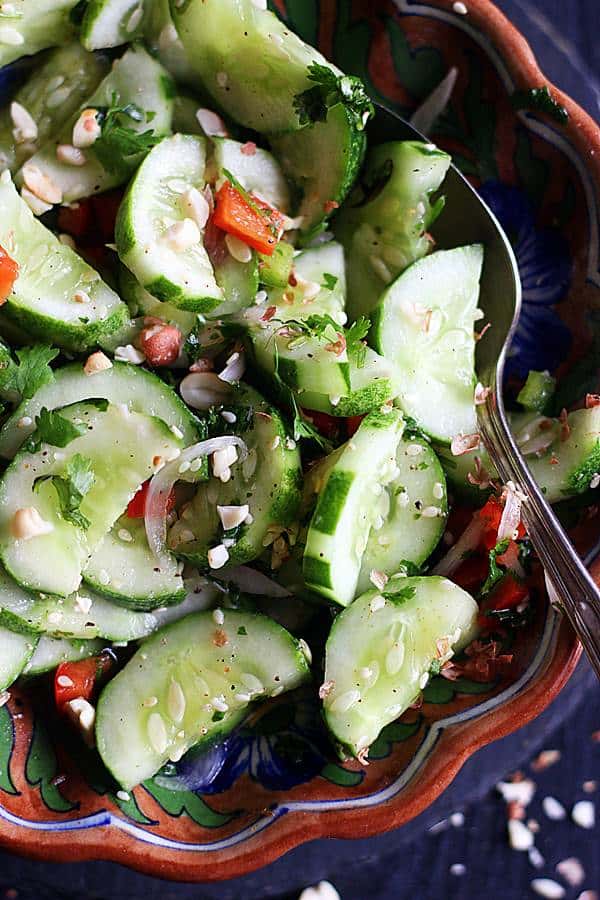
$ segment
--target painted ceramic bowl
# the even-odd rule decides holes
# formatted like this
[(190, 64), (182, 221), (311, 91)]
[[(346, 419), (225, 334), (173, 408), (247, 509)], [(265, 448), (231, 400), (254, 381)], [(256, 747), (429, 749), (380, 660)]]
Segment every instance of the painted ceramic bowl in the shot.
[[(544, 709), (564, 686), (576, 664), (581, 650), (570, 628), (556, 616), (540, 592), (535, 621), (520, 635), (514, 652), (518, 665), (508, 679), (488, 684), (433, 679), (425, 692), (425, 704), (386, 729), (370, 753), (370, 766), (336, 763), (324, 738), (313, 693), (300, 693), (256, 714), (241, 729), (202, 760), (189, 758), (136, 790), (129, 799), (118, 795), (94, 754), (77, 745), (48, 717), (46, 700), (31, 689), (15, 691), (8, 706), (0, 708), (0, 844), (19, 852), (50, 860), (110, 859), (162, 877), (187, 881), (229, 878), (262, 867), (297, 844), (321, 837), (364, 837), (400, 826), (423, 810), (444, 790), (468, 756), (482, 746), (522, 726)], [(570, 99), (553, 91), (569, 113), (566, 122), (543, 110), (516, 111), (512, 94), (546, 84), (527, 44), (488, 0), (467, 0), (467, 6), (443, 0), (278, 0), (279, 10), (300, 33), (346, 70), (363, 76), (373, 97), (405, 114), (417, 105), (454, 65), (459, 71), (456, 93), (434, 136), (481, 190), (514, 242), (524, 288), (523, 312), (509, 365), (515, 376), (544, 367), (557, 372), (565, 405), (594, 389), (600, 349), (600, 276), (598, 254), (598, 206), (600, 198), (600, 130)], [(573, 533), (589, 551), (600, 534), (600, 520), (583, 511)]]

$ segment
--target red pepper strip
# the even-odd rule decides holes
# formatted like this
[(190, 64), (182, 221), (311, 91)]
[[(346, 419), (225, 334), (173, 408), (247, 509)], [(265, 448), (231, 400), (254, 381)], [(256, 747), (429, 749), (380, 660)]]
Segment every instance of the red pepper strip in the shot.
[(453, 581), (465, 590), (471, 593), (476, 593), (488, 576), (489, 570), (489, 561), (488, 556), (474, 555), (463, 561), (459, 567), (452, 576)]
[(93, 222), (95, 235), (99, 237), (104, 243), (112, 243), (114, 239), (116, 218), (123, 198), (123, 192), (120, 190), (116, 190), (95, 196), (90, 199), (93, 213)]
[(80, 240), (90, 232), (92, 224), (92, 208), (89, 200), (82, 200), (77, 203), (69, 207), (64, 206), (59, 209), (58, 218), (58, 227), (60, 231), (69, 234), (74, 238)]
[(359, 415), (346, 418), (346, 426), (347, 430), (348, 438), (352, 438), (358, 429), (364, 418), (364, 415)]
[(92, 247), (113, 242), (117, 214), (123, 198), (123, 191), (116, 190), (78, 201), (70, 207), (61, 207), (58, 217), (58, 226), (60, 231), (65, 232), (75, 238), (78, 244)]
[(495, 611), (515, 608), (528, 597), (529, 592), (528, 587), (516, 579), (511, 573), (507, 573), (492, 592), (486, 604), (486, 609)]
[(338, 437), (340, 426), (345, 421), (325, 413), (315, 411), (308, 409), (303, 409), (302, 411), (308, 419), (321, 434), (330, 439), (334, 439)]
[(56, 706), (60, 712), (67, 703), (78, 698), (83, 698), (90, 701), (93, 697), (98, 679), (110, 670), (114, 662), (113, 657), (108, 653), (103, 653), (97, 656), (78, 661), (61, 663), (55, 671), (54, 684), (54, 693)]
[[(129, 503), (126, 512), (127, 517), (133, 519), (140, 519), (144, 518), (146, 510), (146, 504), (150, 481), (149, 479), (140, 488)], [(167, 505), (167, 514), (173, 510), (176, 500), (174, 488), (169, 498)]]
[(212, 219), (214, 225), (224, 231), (238, 238), (249, 246), (268, 257), (272, 255), (280, 237), (283, 219), (279, 212), (263, 202), (253, 197), (252, 202), (265, 211), (265, 215), (256, 210), (230, 182), (226, 181), (219, 190), (215, 198), (216, 206)]
[(11, 293), (19, 272), (19, 266), (17, 262), (9, 256), (4, 249), (0, 245), (0, 306), (6, 301)]
[[(497, 535), (504, 508), (503, 503), (497, 497), (490, 497), (479, 513), (480, 518), (484, 525), (484, 531), (483, 544), (487, 550), (492, 550), (497, 545), (498, 541)], [(518, 531), (518, 537), (521, 538), (526, 534), (523, 524), (519, 522)]]

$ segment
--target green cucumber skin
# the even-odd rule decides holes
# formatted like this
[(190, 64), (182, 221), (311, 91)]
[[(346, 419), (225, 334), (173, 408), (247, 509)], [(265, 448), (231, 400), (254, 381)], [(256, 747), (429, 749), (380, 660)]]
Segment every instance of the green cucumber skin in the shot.
[(37, 340), (55, 344), (63, 349), (76, 353), (82, 353), (96, 347), (100, 341), (114, 333), (127, 324), (129, 317), (127, 307), (123, 304), (104, 320), (79, 326), (73, 326), (24, 307), (20, 307), (9, 299), (3, 308), (4, 315), (11, 324), (21, 329)]
[[(476, 637), (478, 608), (473, 598), (459, 587), (446, 579), (434, 576), (408, 578), (396, 576), (386, 584), (385, 595), (374, 609), (371, 605), (378, 593), (375, 589), (365, 593), (336, 617), (326, 643), (325, 683), (333, 686), (324, 701), (324, 717), (333, 739), (343, 758), (347, 756), (356, 757), (367, 751), (385, 725), (399, 717), (419, 696), (422, 689), (421, 678), (427, 674), (437, 654), (437, 640), (447, 637), (452, 651), (457, 653)], [(361, 688), (360, 705), (356, 702), (344, 712), (331, 708), (340, 695), (353, 688)], [(403, 656), (395, 674), (388, 672), (388, 648), (404, 646)], [(379, 667), (379, 675), (370, 687), (364, 686), (362, 667), (372, 667), (375, 662)]]
[[(308, 77), (308, 67), (315, 62), (328, 66), (340, 74), (318, 51), (305, 44), (295, 35), (271, 12), (259, 9), (249, 0), (194, 0), (178, 5), (177, 0), (171, 0), (171, 14), (196, 77), (220, 107), (239, 124), (261, 133), (299, 129), (298, 116), (294, 108), (294, 96), (313, 86)], [(223, 72), (228, 76), (226, 84), (217, 76)], [(247, 65), (251, 54), (254, 61), (252, 66)]]
[[(296, 213), (305, 218), (300, 230), (306, 243), (322, 229), (337, 207), (327, 212), (326, 204), (330, 202), (341, 206), (351, 191), (365, 158), (367, 143), (365, 134), (354, 127), (349, 114), (343, 105), (339, 104), (328, 111), (327, 122), (319, 122), (288, 134), (269, 136), (271, 148), (288, 178), (304, 196)], [(321, 161), (328, 158), (328, 166), (322, 166)]]
[(0, 644), (2, 651), (0, 658), (0, 691), (4, 691), (12, 685), (21, 675), (29, 663), (35, 651), (39, 639), (33, 636), (20, 634), (0, 627)]
[(121, 23), (113, 23), (113, 31), (108, 30), (104, 37), (95, 30), (102, 21), (103, 14), (111, 11), (112, 6), (115, 10), (120, 0), (89, 0), (80, 29), (80, 38), (84, 46), (88, 51), (92, 51), (116, 47), (134, 40), (143, 32), (143, 17), (139, 26), (129, 34), (124, 24), (139, 4), (135, 2), (126, 1), (121, 11)]
[[(33, 421), (44, 405), (50, 410), (62, 408), (85, 400), (102, 398), (114, 403), (127, 403), (134, 411), (163, 419), (169, 427), (176, 428), (183, 433), (183, 442), (188, 446), (198, 441), (198, 421), (178, 395), (153, 373), (126, 363), (114, 362), (111, 368), (91, 377), (85, 375), (81, 363), (75, 363), (56, 370), (54, 381), (40, 389), (32, 399), (22, 402), (0, 430), (0, 456), (11, 459), (25, 440), (31, 435), (35, 427)], [(33, 420), (31, 425), (18, 426), (25, 416)]]
[[(102, 691), (97, 707), (96, 730), (97, 746), (104, 763), (121, 785), (127, 789), (153, 775), (166, 761), (179, 743), (182, 751), (224, 735), (239, 723), (248, 709), (251, 699), (238, 699), (245, 672), (260, 680), (263, 690), (251, 696), (258, 700), (271, 696), (278, 685), (289, 691), (309, 680), (310, 671), (300, 644), (292, 635), (271, 619), (256, 613), (224, 610), (221, 624), (217, 626), (211, 612), (197, 613), (163, 629), (144, 643), (143, 647)], [(158, 748), (147, 740), (150, 715), (161, 715), (165, 733), (165, 747)], [(213, 722), (211, 711), (200, 708), (226, 688), (229, 708)], [(178, 705), (178, 714), (169, 701), (172, 680), (176, 680), (185, 703)], [(220, 652), (214, 637), (217, 627), (226, 635), (227, 643)], [(145, 710), (143, 700), (151, 694), (159, 699), (153, 708)], [(227, 681), (223, 680), (222, 669), (224, 660), (228, 660)], [(114, 723), (120, 719), (126, 724), (116, 729)], [(199, 679), (205, 683), (199, 692)], [(129, 751), (124, 755), (122, 751), (126, 744)]]
[(22, 672), (23, 677), (36, 677), (54, 671), (62, 662), (74, 662), (94, 656), (106, 648), (107, 642), (100, 640), (77, 640), (55, 639), (42, 636), (32, 656)]
[(61, 44), (71, 37), (75, 37), (73, 26), (69, 15), (79, 0), (28, 0), (24, 0), (20, 7), (24, 15), (20, 18), (3, 17), (2, 23), (15, 28), (25, 38), (24, 43), (18, 45), (0, 44), (0, 68), (24, 56), (30, 56), (42, 50)]
[(370, 314), (388, 283), (381, 272), (372, 267), (371, 257), (377, 257), (383, 262), (392, 280), (411, 264), (426, 255), (431, 250), (431, 241), (426, 237), (428, 215), (431, 209), (430, 194), (441, 185), (450, 164), (450, 155), (418, 142), (405, 141), (387, 143), (370, 150), (365, 169), (365, 179), (374, 179), (386, 164), (391, 168), (390, 178), (373, 200), (362, 203), (358, 190), (336, 218), (334, 228), (337, 237), (344, 245), (347, 255), (349, 284), (348, 311), (351, 318)]
[(542, 492), (549, 503), (554, 504), (589, 490), (594, 476), (600, 472), (600, 406), (589, 409), (581, 409), (569, 414), (567, 421), (570, 431), (568, 436), (564, 441), (559, 437), (540, 458), (528, 456), (526, 461)]
[[(132, 122), (131, 127), (138, 131), (144, 131), (151, 127), (157, 137), (171, 133), (174, 99), (174, 90), (171, 78), (159, 63), (151, 57), (141, 45), (133, 45), (117, 61), (92, 95), (88, 97), (82, 108), (94, 108), (110, 106), (115, 92), (119, 97), (119, 102), (123, 105), (134, 101), (146, 114), (154, 113), (153, 121)], [(134, 173), (141, 160), (140, 155), (128, 158), (127, 166), (119, 167), (119, 172), (107, 172), (93, 152), (93, 147), (86, 151), (87, 162), (83, 166), (75, 167), (59, 162), (56, 157), (57, 144), (71, 144), (73, 128), (80, 114), (78, 109), (60, 131), (27, 161), (29, 165), (37, 167), (62, 189), (64, 202), (73, 202), (120, 186)], [(21, 169), (16, 178), (20, 184), (23, 179), (23, 173)]]
[[(260, 465), (266, 466), (268, 459), (261, 461), (261, 453), (273, 460), (273, 478), (277, 477), (277, 484), (271, 487), (266, 498), (261, 488), (256, 490), (252, 498), (245, 497), (256, 520), (250, 526), (244, 526), (244, 530), (234, 546), (230, 548), (228, 565), (244, 564), (258, 558), (264, 550), (263, 541), (268, 527), (277, 525), (284, 529), (294, 524), (297, 519), (301, 498), (303, 481), (299, 451), (295, 446), (288, 448), (285, 441), (289, 439), (289, 433), (279, 411), (266, 402), (259, 393), (244, 384), (238, 388), (239, 394), (232, 399), (232, 407), (248, 403), (259, 414), (269, 416), (270, 440), (279, 439), (277, 449), (265, 451), (265, 447), (258, 455), (257, 473)], [(179, 545), (173, 550), (174, 555), (204, 569), (208, 568), (208, 549), (221, 541), (213, 533), (205, 541)], [(230, 483), (224, 485), (216, 504), (231, 504), (233, 497), (223, 500), (223, 490), (226, 498)], [(240, 495), (250, 491), (253, 478), (247, 484), (235, 485)], [(170, 534), (177, 534), (179, 523), (175, 524)], [(194, 531), (194, 519), (189, 520), (189, 528)], [(185, 529), (188, 525), (184, 521), (181, 527)], [(253, 508), (253, 500), (258, 508)]]
[[(33, 70), (27, 81), (17, 92), (13, 99), (26, 109), (35, 121), (38, 129), (38, 135), (35, 141), (16, 145), (14, 138), (12, 121), (8, 106), (0, 112), (0, 169), (9, 168), (13, 173), (69, 119), (96, 88), (106, 73), (108, 66), (106, 61), (84, 50), (78, 42), (52, 50), (45, 64)], [(63, 102), (56, 107), (47, 104), (57, 91), (68, 91)], [(52, 81), (63, 76), (64, 82), (57, 87), (52, 87)]]

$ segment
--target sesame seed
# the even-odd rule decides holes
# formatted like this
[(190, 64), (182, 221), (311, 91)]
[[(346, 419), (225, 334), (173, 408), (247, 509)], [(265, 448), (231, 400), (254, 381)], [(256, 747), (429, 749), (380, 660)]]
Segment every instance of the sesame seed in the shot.
[(600, 473), (595, 473), (592, 478), (590, 482), (590, 489), (596, 489), (599, 485), (600, 487)]
[(466, 5), (459, 0), (453, 4), (453, 8), (454, 12), (460, 15), (468, 15), (468, 9)]
[(220, 626), (224, 624), (225, 618), (224, 614), (222, 610), (217, 608), (213, 611), (212, 616), (214, 623)]
[(211, 703), (214, 709), (219, 712), (227, 712), (229, 709), (229, 705), (225, 701), (224, 697), (222, 695), (212, 698)]
[(251, 701), (251, 695), (246, 693), (236, 693), (234, 696), (234, 700), (239, 703), (245, 705)]
[(404, 661), (405, 651), (404, 644), (401, 642), (396, 642), (392, 648), (388, 652), (385, 661), (385, 668), (388, 675), (396, 675), (400, 670)]
[(33, 419), (28, 416), (24, 416), (18, 420), (17, 425), (18, 428), (25, 428), (30, 427), (33, 423)]
[(176, 425), (172, 425), (170, 429), (174, 436), (179, 439), (183, 439), (184, 435), (184, 434)]
[(186, 710), (186, 699), (182, 687), (178, 681), (172, 680), (169, 686), (167, 698), (167, 709), (170, 717), (174, 722), (178, 723), (182, 721)]
[(216, 74), (216, 79), (218, 86), (223, 88), (227, 87), (228, 82), (229, 80), (228, 76), (226, 72), (221, 71)]
[(422, 691), (425, 687), (426, 687), (429, 680), (429, 674), (430, 673), (427, 672), (423, 673), (419, 680), (419, 686)]
[(229, 424), (234, 424), (237, 420), (236, 415), (232, 412), (226, 410), (221, 412), (221, 417), (222, 415), (223, 420)]
[(442, 516), (442, 510), (438, 507), (434, 506), (430, 506), (424, 508), (421, 513), (424, 518), (434, 518)]
[(309, 665), (312, 663), (312, 652), (307, 642), (303, 639), (299, 639), (300, 648), (305, 658)]
[(64, 675), (60, 675), (57, 679), (57, 684), (61, 687), (69, 688), (74, 686), (73, 680), (68, 676)]
[(165, 723), (160, 713), (154, 712), (149, 716), (147, 727), (148, 736), (152, 749), (158, 754), (162, 756), (166, 751), (168, 746), (168, 738)]
[(252, 250), (249, 246), (234, 235), (228, 234), (225, 238), (225, 242), (230, 255), (237, 261), (244, 264), (249, 263), (252, 259)]
[(116, 797), (120, 800), (124, 802), (127, 802), (131, 800), (130, 794), (123, 790), (119, 790), (116, 794)]
[(347, 711), (359, 701), (361, 697), (359, 690), (350, 690), (340, 695), (332, 702), (330, 707), (332, 712), (336, 712), (343, 713)]
[(441, 483), (437, 482), (434, 486), (433, 491), (433, 495), (435, 499), (442, 499), (444, 495), (444, 488)]

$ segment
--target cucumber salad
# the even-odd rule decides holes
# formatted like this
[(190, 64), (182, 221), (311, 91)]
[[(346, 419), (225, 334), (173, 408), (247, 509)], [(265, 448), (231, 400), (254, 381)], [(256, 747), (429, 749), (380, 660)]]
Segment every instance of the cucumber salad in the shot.
[[(487, 328), (479, 303), (485, 246), (438, 246), (434, 234), (451, 157), (433, 144), (415, 141), (366, 144), (373, 106), (360, 79), (343, 73), (293, 33), (259, 0), (14, 0), (0, 11), (0, 66), (28, 56), (27, 75), (0, 113), (0, 660), (0, 703), (10, 702), (12, 683), (34, 678), (52, 692), (56, 711), (97, 753), (121, 790), (127, 791), (198, 748), (220, 740), (260, 704), (303, 686), (321, 705), (333, 752), (368, 764), (369, 749), (384, 727), (421, 702), (431, 677), (489, 682), (512, 673), (514, 629), (527, 625), (535, 611), (529, 576), (534, 561), (519, 518), (524, 497), (512, 484), (501, 486), (477, 434), (476, 407), (490, 392), (475, 376), (475, 347)], [(592, 502), (600, 481), (600, 396), (563, 399), (549, 373), (532, 372), (513, 402), (513, 431), (549, 501), (577, 510)]]

